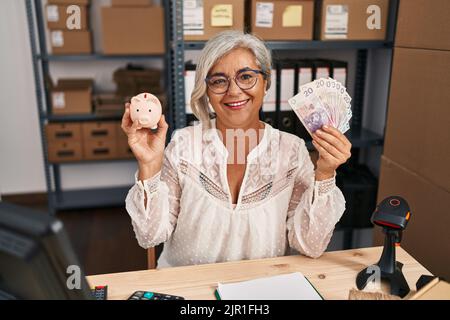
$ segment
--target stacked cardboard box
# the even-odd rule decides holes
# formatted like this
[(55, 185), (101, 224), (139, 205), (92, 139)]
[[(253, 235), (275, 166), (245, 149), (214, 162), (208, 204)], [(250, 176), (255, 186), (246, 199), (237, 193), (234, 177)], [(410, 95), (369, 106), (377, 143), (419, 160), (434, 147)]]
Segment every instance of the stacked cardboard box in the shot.
[(283, 1), (259, 0), (251, 0), (251, 32), (265, 40), (313, 40), (313, 35), (314, 5), (314, 0), (287, 0)]
[(161, 6), (152, 6), (151, 1), (137, 0), (128, 1), (118, 0), (114, 0), (111, 7), (102, 7), (101, 13), (102, 27), (103, 53), (112, 55), (131, 54), (143, 55), (146, 54), (164, 54), (165, 50), (165, 34), (164, 11)]
[(66, 54), (89, 54), (92, 52), (91, 33), (89, 30), (89, 0), (49, 0), (45, 8), (45, 16), (49, 33), (50, 43), (53, 54), (61, 55)]
[(127, 99), (140, 93), (147, 92), (157, 95), (162, 93), (161, 80), (161, 70), (129, 66), (126, 68), (122, 68), (115, 71), (113, 75), (113, 79), (116, 84), (116, 94)]
[(72, 161), (79, 161), (83, 159), (81, 125), (80, 123), (53, 123), (46, 125), (45, 129), (47, 138), (48, 150), (48, 161), (54, 163), (58, 163)]
[(126, 134), (123, 131), (121, 127), (121, 123), (117, 123), (116, 127), (117, 143), (117, 156), (120, 160), (121, 159), (133, 158), (134, 156), (128, 144), (128, 138)]
[(125, 102), (124, 98), (115, 94), (98, 94), (94, 96), (94, 100), (95, 114), (103, 116), (114, 115), (119, 115), (124, 112), (124, 108)]
[(86, 122), (50, 123), (45, 126), (48, 148), (48, 158), (50, 163), (76, 162), (86, 160), (97, 160), (118, 159), (133, 158), (133, 154), (128, 145), (127, 137), (122, 130), (120, 126), (120, 122), (114, 121), (101, 121), (97, 122)]
[(141, 6), (142, 7), (146, 7), (152, 5), (152, 0), (111, 0), (111, 5), (114, 7), (137, 7)]
[(244, 22), (245, 0), (191, 0), (189, 1), (183, 1), (183, 13), (184, 35), (184, 40), (191, 41), (207, 40), (218, 33), (227, 30), (244, 30)]
[(88, 122), (82, 123), (83, 145), (83, 155), (85, 160), (90, 160), (113, 159), (117, 157), (116, 127), (116, 122), (102, 122)]
[(389, 8), (389, 0), (322, 0), (321, 7), (316, 13), (316, 19), (320, 26), (318, 29), (317, 39), (324, 40), (384, 40), (386, 36)]
[[(450, 1), (441, 0), (430, 3), (423, 0), (400, 1), (398, 22), (393, 64), (384, 154), (382, 162), (379, 190), (379, 200), (389, 195), (401, 195), (410, 203), (412, 217), (402, 241), (404, 247), (409, 252), (432, 272), (437, 275), (450, 278), (450, 234), (448, 230), (450, 223), (449, 209), (450, 205), (450, 150), (449, 146), (450, 136), (450, 110), (447, 105), (450, 100), (450, 46), (450, 22), (445, 12), (450, 12)], [(375, 242), (382, 245), (383, 237), (382, 232), (376, 232)], [(427, 19), (421, 17), (434, 17)]]
[(60, 79), (57, 84), (58, 85), (50, 87), (51, 98), (52, 114), (59, 115), (88, 114), (92, 112), (92, 101), (93, 79)]

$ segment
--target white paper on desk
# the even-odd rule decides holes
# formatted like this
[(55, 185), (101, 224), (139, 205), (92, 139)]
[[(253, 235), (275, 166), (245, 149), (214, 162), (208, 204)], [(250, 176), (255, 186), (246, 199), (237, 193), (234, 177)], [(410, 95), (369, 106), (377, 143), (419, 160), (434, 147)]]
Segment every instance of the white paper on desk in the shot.
[(224, 284), (220, 283), (218, 285), (218, 292), (222, 300), (323, 300), (314, 288), (304, 276), (304, 275), (298, 272), (297, 273), (293, 273), (235, 283)]

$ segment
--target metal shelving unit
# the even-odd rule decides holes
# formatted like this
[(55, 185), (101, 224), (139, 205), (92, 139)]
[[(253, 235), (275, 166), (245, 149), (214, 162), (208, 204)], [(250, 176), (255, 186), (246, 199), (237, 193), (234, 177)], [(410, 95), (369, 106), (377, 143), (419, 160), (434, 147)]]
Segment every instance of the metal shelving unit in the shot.
[[(378, 40), (370, 41), (346, 40), (329, 40), (323, 41), (319, 40), (301, 41), (266, 41), (268, 48), (275, 52), (280, 51), (330, 50), (357, 50), (356, 73), (356, 77), (354, 95), (352, 105), (353, 115), (351, 125), (351, 130), (347, 135), (352, 144), (355, 149), (353, 158), (357, 160), (359, 153), (359, 148), (365, 148), (373, 146), (382, 146), (384, 142), (384, 137), (376, 133), (362, 127), (362, 122), (367, 64), (367, 59), (368, 51), (374, 49), (386, 49), (391, 50), (391, 58), (393, 47), (398, 6), (398, 0), (391, 0), (389, 6), (388, 22), (386, 40), (382, 41)], [(185, 50), (202, 50), (206, 41), (183, 41), (182, 24), (177, 33), (178, 40), (172, 45)], [(174, 114), (177, 127), (184, 126), (186, 122), (186, 116), (184, 110), (184, 99), (180, 99), (181, 104), (177, 104)], [(177, 0), (173, 2), (179, 15), (176, 22), (180, 23), (178, 19), (182, 19), (182, 0)], [(177, 75), (184, 73), (184, 59), (177, 60), (183, 63), (176, 66)], [(184, 85), (180, 84), (177, 88), (179, 94), (184, 95)], [(312, 144), (308, 142), (307, 146), (312, 149)], [(181, 80), (176, 83), (183, 83)], [(180, 57), (185, 55), (180, 53)], [(277, 109), (279, 112), (279, 105)]]
[[(47, 52), (45, 22), (43, 16), (42, 0), (25, 0), (26, 6), (36, 91), (40, 126), (40, 131), (43, 149), (46, 184), (48, 193), (48, 204), (49, 210), (53, 215), (59, 210), (113, 206), (124, 205), (124, 201), (130, 186), (73, 190), (63, 190), (61, 183), (61, 167), (68, 165), (82, 165), (86, 164), (134, 161), (133, 159), (126, 159), (53, 163), (48, 162), (47, 145), (44, 128), (47, 122), (96, 121), (121, 120), (121, 115), (99, 115), (95, 114), (62, 116), (51, 114), (49, 94), (44, 79), (49, 73), (49, 65), (53, 62), (65, 62), (63, 63), (106, 60), (145, 61), (157, 59), (164, 60), (165, 88), (168, 89), (167, 100), (169, 107), (172, 103), (170, 87), (172, 58), (170, 46), (171, 42), (170, 29), (171, 15), (169, 14), (172, 8), (169, 0), (163, 0), (162, 3), (165, 9), (166, 49), (167, 54), (161, 55), (105, 55), (100, 53), (73, 55), (52, 55)], [(166, 118), (170, 125), (173, 121), (172, 108), (169, 108)]]
[[(272, 50), (316, 50), (353, 49), (369, 49), (392, 48), (393, 44), (391, 41), (359, 41), (355, 40), (343, 41), (333, 41), (329, 40), (325, 41), (315, 40), (309, 41), (267, 41), (265, 42), (268, 48)], [(186, 50), (202, 50), (206, 42), (202, 41), (192, 41), (183, 43)]]
[[(52, 164), (48, 162), (47, 151), (47, 145), (44, 132), (44, 126), (47, 121), (82, 121), (119, 120), (119, 116), (82, 115), (76, 116), (58, 116), (49, 114), (49, 97), (44, 82), (44, 75), (49, 74), (49, 64), (56, 61), (61, 62), (107, 60), (133, 60), (142, 61), (152, 59), (163, 59), (165, 66), (165, 86), (169, 109), (166, 117), (172, 130), (186, 126), (184, 78), (184, 50), (201, 50), (206, 42), (185, 42), (183, 34), (183, 0), (161, 0), (165, 9), (166, 55), (140, 56), (136, 55), (118, 56), (110, 56), (97, 53), (89, 55), (76, 55), (60, 56), (48, 54), (46, 48), (45, 31), (41, 0), (25, 0), (26, 4), (36, 89), (44, 158), (46, 182), (49, 195), (49, 210), (53, 212), (64, 209), (122, 205), (129, 186), (114, 188), (91, 189), (68, 191), (62, 190), (60, 180), (60, 164)], [(267, 41), (268, 47), (274, 51), (325, 50), (357, 50), (356, 77), (353, 100), (353, 109), (352, 128), (348, 135), (355, 149), (353, 158), (358, 159), (358, 149), (383, 145), (384, 137), (362, 127), (363, 108), (368, 51), (374, 49), (385, 49), (392, 50), (393, 45), (398, 4), (398, 0), (391, 0), (390, 3), (386, 41), (380, 41)], [(79, 162), (80, 164), (93, 162)]]
[(64, 62), (77, 61), (82, 61), (105, 60), (129, 60), (131, 59), (135, 61), (143, 60), (147, 61), (151, 59), (160, 59), (164, 57), (164, 55), (153, 55), (149, 56), (141, 55), (131, 55), (127, 56), (121, 55), (114, 55), (92, 54), (68, 55), (44, 55), (38, 54), (34, 57), (37, 59), (47, 61), (60, 61)]

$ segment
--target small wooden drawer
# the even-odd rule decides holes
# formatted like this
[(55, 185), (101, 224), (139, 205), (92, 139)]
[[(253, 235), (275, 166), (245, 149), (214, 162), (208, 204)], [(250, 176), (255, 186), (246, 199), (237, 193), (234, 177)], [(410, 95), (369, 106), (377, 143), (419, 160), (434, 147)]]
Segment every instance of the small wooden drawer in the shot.
[(48, 141), (81, 141), (82, 137), (81, 130), (81, 123), (50, 123), (45, 126), (46, 137)]
[(101, 141), (106, 140), (116, 140), (116, 122), (84, 122), (82, 126), (83, 137), (84, 141), (93, 140)]
[(48, 141), (48, 161), (52, 163), (56, 163), (77, 161), (81, 161), (83, 157), (82, 156), (82, 143), (79, 141)]
[(119, 141), (123, 141), (127, 142), (128, 140), (128, 138), (126, 134), (121, 127), (121, 123), (120, 122), (116, 124), (116, 130), (117, 140)]
[(99, 139), (97, 140), (85, 140), (83, 150), (84, 148), (84, 159), (87, 160), (116, 159), (117, 157), (117, 144), (115, 140), (107, 139)]
[(118, 139), (117, 144), (117, 154), (118, 158), (123, 159), (134, 158), (134, 155), (131, 150), (128, 144), (128, 140)]

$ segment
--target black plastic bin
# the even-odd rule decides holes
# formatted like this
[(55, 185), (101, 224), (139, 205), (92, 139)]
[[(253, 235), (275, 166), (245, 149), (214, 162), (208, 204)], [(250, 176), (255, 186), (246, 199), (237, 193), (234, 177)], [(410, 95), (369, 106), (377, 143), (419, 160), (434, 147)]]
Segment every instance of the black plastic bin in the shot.
[(365, 228), (373, 226), (370, 220), (370, 218), (376, 206), (377, 190), (378, 180), (370, 171), (367, 167), (363, 165), (347, 164), (338, 170), (336, 178), (336, 183), (343, 193), (346, 200), (346, 209), (342, 217), (337, 226), (340, 228)]

